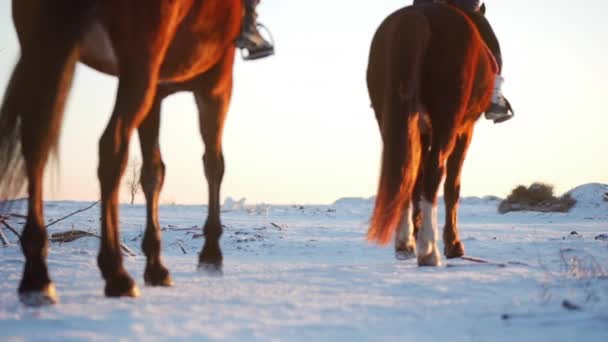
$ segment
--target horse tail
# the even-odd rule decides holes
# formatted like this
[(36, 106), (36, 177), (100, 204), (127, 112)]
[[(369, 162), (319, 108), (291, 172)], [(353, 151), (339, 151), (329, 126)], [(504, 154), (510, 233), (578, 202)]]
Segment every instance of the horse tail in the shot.
[[(78, 43), (84, 34), (94, 13), (96, 0), (61, 2), (44, 1), (37, 4), (41, 7), (20, 6), (18, 1), (13, 2), (13, 16), (16, 25), (26, 24), (30, 27), (17, 27), (21, 49), (21, 54), (6, 89), (0, 111), (0, 199), (7, 199), (20, 194), (26, 182), (25, 163), (39, 166), (37, 172), (42, 172), (50, 153), (57, 160), (57, 147), (65, 103), (78, 58)], [(31, 20), (22, 21), (29, 16)]]
[(413, 190), (418, 174), (421, 157), (421, 140), (419, 124), (420, 116), (418, 112), (419, 102), (418, 96), (421, 85), (421, 76), (431, 31), (426, 17), (414, 11), (409, 11), (398, 17), (383, 30), (385, 37), (376, 37), (384, 40), (385, 61), (374, 65), (384, 65), (382, 94), (385, 94), (381, 103), (379, 122), (383, 140), (383, 146), (380, 179), (375, 204), (367, 237), (369, 241), (384, 244), (388, 243), (398, 226), (407, 207), (410, 203)]

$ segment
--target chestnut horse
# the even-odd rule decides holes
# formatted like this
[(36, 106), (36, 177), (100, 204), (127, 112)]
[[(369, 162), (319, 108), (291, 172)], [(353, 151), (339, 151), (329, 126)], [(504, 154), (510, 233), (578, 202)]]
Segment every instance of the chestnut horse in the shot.
[(101, 239), (98, 264), (105, 282), (105, 296), (138, 296), (138, 288), (123, 266), (118, 227), (118, 205), (120, 180), (126, 165), (132, 132), (138, 129), (143, 159), (141, 182), (147, 205), (147, 222), (142, 247), (147, 259), (144, 275), (145, 284), (153, 286), (170, 286), (172, 282), (169, 272), (161, 260), (161, 243), (158, 210), (159, 193), (163, 184), (165, 169), (159, 149), (160, 106), (163, 98), (177, 91), (192, 91), (199, 111), (200, 130), (205, 146), (203, 161), (209, 189), (209, 208), (204, 230), (206, 240), (199, 256), (199, 266), (212, 272), (221, 272), (222, 256), (219, 241), (221, 234), (219, 193), (224, 170), (222, 147), (222, 132), (231, 97), (235, 41), (240, 31), (244, 8), (242, 0), (13, 0), (13, 18), (21, 48), (21, 54), (6, 91), (0, 114), (0, 175), (1, 197), (13, 196), (22, 189), (26, 180), (29, 195), (27, 221), (22, 234), (21, 245), (26, 261), (18, 292), (22, 302), (32, 305), (50, 304), (58, 300), (47, 267), (46, 260), (48, 244), (43, 215), (43, 174), (49, 156), (56, 150), (66, 97), (70, 89), (75, 66), (78, 61), (102, 72), (117, 76), (119, 81), (115, 105), (111, 118), (99, 142), (99, 163), (98, 174), (101, 190)]
[(485, 18), (485, 5), (478, 12), (466, 13), (451, 5), (432, 3), (403, 8), (390, 15), (379, 27), (372, 42), (367, 75), (368, 90), (383, 140), (381, 172), (377, 197), (368, 234), (369, 240), (383, 244), (387, 244), (395, 232), (395, 248), (397, 257), (403, 259), (417, 256), (419, 266), (437, 266), (441, 264), (441, 258), (437, 245), (437, 192), (443, 177), (447, 174), (444, 186), (446, 217), (443, 237), (445, 249), (444, 253), (449, 259), (464, 255), (464, 248), (459, 238), (457, 226), (457, 210), (460, 188), (461, 170), (472, 135), (475, 122), (489, 105), (495, 77), (501, 66), (500, 47), (491, 27)]

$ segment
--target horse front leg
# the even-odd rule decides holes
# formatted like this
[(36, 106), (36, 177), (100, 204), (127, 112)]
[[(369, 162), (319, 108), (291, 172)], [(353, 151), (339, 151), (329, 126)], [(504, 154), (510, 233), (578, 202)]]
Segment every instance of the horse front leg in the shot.
[(118, 222), (119, 214), (118, 210), (120, 181), (126, 167), (131, 136), (135, 128), (139, 126), (148, 112), (150, 103), (154, 96), (155, 82), (149, 78), (148, 71), (144, 69), (134, 72), (137, 67), (133, 65), (131, 74), (121, 73), (116, 104), (112, 117), (99, 142), (99, 160), (98, 175), (101, 191), (101, 242), (97, 261), (103, 277), (106, 282), (104, 294), (109, 297), (115, 297), (126, 296), (135, 297), (139, 295), (139, 291), (135, 283), (124, 268), (121, 251)]
[(147, 261), (144, 273), (144, 280), (146, 285), (155, 286), (169, 286), (174, 285), (168, 270), (163, 264), (161, 257), (161, 233), (158, 215), (158, 207), (159, 195), (163, 185), (165, 176), (165, 165), (162, 159), (159, 144), (159, 132), (161, 103), (165, 95), (157, 94), (150, 111), (138, 129), (143, 162), (141, 169), (141, 174), (140, 183), (145, 196), (147, 213), (145, 234), (142, 243), (142, 249), (147, 258)]
[(128, 274), (123, 265), (118, 227), (118, 208), (120, 180), (126, 167), (130, 141), (133, 131), (141, 125), (149, 113), (155, 99), (161, 65), (178, 23), (175, 19), (180, 7), (165, 1), (155, 0), (148, 2), (149, 6), (134, 6), (129, 2), (117, 2), (115, 7), (116, 15), (107, 18), (111, 38), (119, 62), (120, 76), (115, 106), (111, 119), (100, 140), (98, 177), (100, 182), (102, 200), (101, 211), (102, 232), (98, 262), (102, 275), (106, 282), (105, 295), (110, 297), (127, 296), (137, 296), (139, 291), (133, 280)]
[(223, 258), (219, 242), (223, 230), (220, 219), (220, 189), (225, 167), (222, 149), (222, 134), (231, 96), (232, 86), (232, 67), (234, 56), (234, 50), (228, 52), (220, 63), (199, 80), (194, 93), (199, 112), (199, 119), (200, 131), (204, 142), (205, 148), (203, 159), (205, 173), (208, 184), (208, 214), (204, 229), (205, 243), (199, 255), (199, 268), (211, 274), (221, 274)]
[(458, 217), (458, 203), (460, 194), (461, 172), (466, 155), (467, 150), (470, 144), (473, 132), (473, 125), (467, 132), (459, 135), (457, 139), (453, 150), (448, 159), (447, 166), (447, 173), (444, 185), (444, 199), (446, 208), (445, 223), (443, 234), (444, 248), (444, 253), (447, 258), (457, 258), (463, 256), (465, 251), (459, 236), (457, 225)]

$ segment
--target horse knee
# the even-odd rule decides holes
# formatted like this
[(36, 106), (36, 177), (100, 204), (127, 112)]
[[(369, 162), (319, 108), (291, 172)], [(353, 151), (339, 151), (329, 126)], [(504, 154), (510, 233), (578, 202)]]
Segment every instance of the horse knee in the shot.
[(151, 162), (144, 161), (141, 170), (141, 174), (140, 181), (143, 191), (146, 196), (150, 196), (161, 189), (164, 183), (165, 173), (166, 168), (164, 163), (161, 159), (157, 161)]

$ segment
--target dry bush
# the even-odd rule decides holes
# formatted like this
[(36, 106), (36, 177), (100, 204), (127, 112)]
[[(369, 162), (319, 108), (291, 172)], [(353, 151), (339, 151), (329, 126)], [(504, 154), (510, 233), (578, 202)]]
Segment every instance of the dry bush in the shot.
[(576, 204), (576, 200), (567, 194), (558, 198), (553, 195), (553, 186), (545, 183), (536, 182), (526, 188), (522, 185), (517, 186), (506, 199), (501, 202), (497, 211), (502, 214), (513, 211), (529, 211), (552, 212), (567, 212)]

